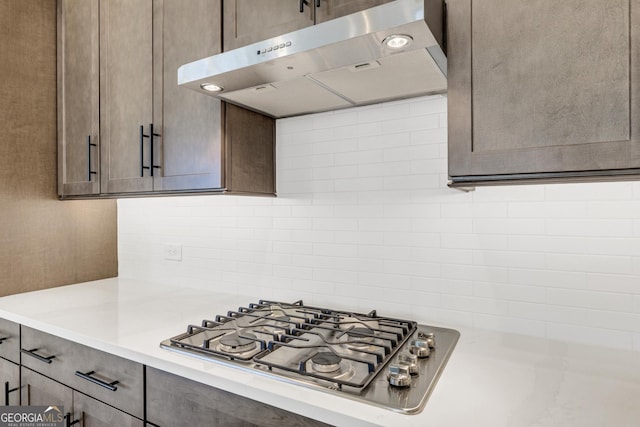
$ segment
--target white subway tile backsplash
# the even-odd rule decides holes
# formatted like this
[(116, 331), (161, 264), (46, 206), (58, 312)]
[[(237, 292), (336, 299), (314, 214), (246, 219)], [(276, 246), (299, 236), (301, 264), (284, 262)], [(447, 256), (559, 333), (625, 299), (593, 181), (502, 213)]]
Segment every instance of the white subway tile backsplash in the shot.
[(382, 122), (382, 134), (395, 134), (401, 132), (410, 132), (433, 129), (439, 128), (439, 114), (426, 114), (428, 115), (423, 115), (386, 120)]
[[(640, 295), (640, 283), (637, 275), (601, 274), (588, 274), (586, 277), (586, 283), (585, 288), (589, 290), (607, 292), (612, 292), (632, 294)], [(637, 260), (635, 260), (633, 265), (636, 265)]]
[(508, 306), (507, 315), (513, 317), (533, 320), (544, 321), (550, 320), (549, 319), (548, 307), (544, 304), (515, 301), (507, 301)]
[(628, 257), (621, 257), (597, 255), (550, 254), (546, 254), (546, 263), (549, 269), (567, 271), (580, 271), (594, 273), (606, 273), (627, 275), (632, 274), (633, 268), (632, 258)]
[(572, 219), (585, 217), (587, 213), (586, 207), (588, 203), (579, 201), (561, 202), (545, 201), (543, 202), (520, 202), (508, 203), (508, 216), (518, 218), (572, 218)]
[(595, 218), (631, 218), (635, 219), (640, 218), (640, 200), (634, 201), (618, 201), (592, 201), (588, 202), (588, 209), (587, 211), (590, 217)]
[(508, 277), (507, 281), (514, 284), (538, 286), (542, 287), (551, 288), (583, 289), (588, 288), (586, 284), (588, 275), (584, 272), (568, 271), (537, 270), (519, 269), (510, 269), (508, 273)]
[(409, 111), (411, 116), (420, 116), (437, 113), (447, 113), (446, 103), (442, 102), (443, 98), (438, 96), (433, 96), (435, 97), (430, 97), (421, 99), (417, 101), (409, 101), (411, 102), (396, 104), (403, 107), (409, 106)]
[(547, 289), (547, 303), (555, 305), (590, 308), (601, 310), (633, 312), (633, 300), (631, 295), (625, 294), (598, 292), (579, 290), (557, 289)]
[(502, 218), (481, 218), (473, 220), (473, 232), (480, 234), (522, 235), (545, 235), (545, 220), (541, 219), (524, 219)]
[(633, 234), (633, 220), (609, 219), (548, 219), (546, 223), (547, 234), (552, 235), (575, 236), (604, 237), (627, 237)]
[[(451, 326), (473, 326), (640, 351), (640, 182), (482, 187), (469, 194), (447, 188), (447, 96), (433, 96), (279, 120), (277, 124), (277, 198), (202, 196), (119, 200), (119, 275), (203, 287), (214, 287), (259, 298), (290, 300), (304, 299), (309, 303), (367, 312), (376, 308), (380, 314)], [(163, 243), (183, 244), (183, 262), (164, 261)]]
[(602, 328), (639, 333), (640, 331), (640, 314), (609, 311), (591, 310), (587, 310), (586, 313), (587, 319), (585, 325), (597, 328)]
[(544, 303), (546, 298), (546, 290), (547, 289), (535, 286), (524, 286), (500, 283), (474, 283), (473, 287), (475, 296), (486, 298), (493, 298), (501, 300), (540, 303)]
[(629, 182), (608, 182), (604, 183), (592, 183), (587, 185), (571, 183), (572, 184), (553, 185), (543, 186), (546, 200), (558, 200), (562, 201), (579, 200), (593, 201), (608, 200), (629, 200), (633, 195), (633, 183)]
[(550, 236), (528, 235), (515, 235), (507, 237), (508, 245), (508, 249), (516, 251), (527, 251), (534, 252), (557, 253), (586, 254), (590, 252), (588, 246), (589, 239), (582, 237), (562, 237)]
[(450, 279), (459, 279), (473, 281), (492, 283), (506, 283), (508, 276), (508, 269), (483, 265), (463, 265), (442, 263), (442, 277)]

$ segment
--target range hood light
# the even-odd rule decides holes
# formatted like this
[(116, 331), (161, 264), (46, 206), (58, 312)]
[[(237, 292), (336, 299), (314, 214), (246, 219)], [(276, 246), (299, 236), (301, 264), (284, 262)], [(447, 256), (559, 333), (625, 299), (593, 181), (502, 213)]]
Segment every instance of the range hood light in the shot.
[(211, 92), (221, 92), (223, 91), (223, 87), (212, 83), (202, 83), (200, 86), (202, 89)]
[(388, 48), (393, 49), (400, 49), (408, 46), (412, 43), (413, 39), (410, 35), (397, 34), (393, 34), (386, 37), (381, 43)]

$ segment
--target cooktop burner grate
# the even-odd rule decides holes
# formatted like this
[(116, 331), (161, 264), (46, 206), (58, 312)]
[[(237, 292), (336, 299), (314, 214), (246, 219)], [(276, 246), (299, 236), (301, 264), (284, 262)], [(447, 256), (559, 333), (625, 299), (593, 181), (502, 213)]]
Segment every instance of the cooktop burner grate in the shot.
[[(381, 317), (375, 311), (365, 314), (308, 306), (299, 301), (292, 303), (264, 300), (202, 321), (200, 325), (188, 325), (186, 332), (162, 342), (161, 347), (233, 366), (266, 374), (309, 386), (340, 393), (345, 396), (408, 413), (417, 412), (423, 407), (430, 391), (441, 372), (459, 336), (457, 331), (442, 328), (422, 326), (413, 321)], [(396, 387), (397, 384), (412, 383), (400, 371), (410, 367), (415, 386)]]

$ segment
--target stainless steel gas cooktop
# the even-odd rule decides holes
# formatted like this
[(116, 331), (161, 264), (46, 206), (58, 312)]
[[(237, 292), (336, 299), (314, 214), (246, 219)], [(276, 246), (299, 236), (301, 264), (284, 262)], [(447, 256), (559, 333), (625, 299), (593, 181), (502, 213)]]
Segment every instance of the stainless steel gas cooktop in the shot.
[(162, 342), (161, 347), (227, 365), (272, 376), (279, 379), (341, 395), (346, 397), (407, 414), (421, 412), (460, 336), (455, 330), (417, 324), (416, 322), (377, 316), (375, 311), (364, 314), (307, 306), (300, 301), (289, 303), (261, 300), (223, 315), (216, 315), (213, 320), (203, 319), (200, 325), (188, 325), (186, 332)]

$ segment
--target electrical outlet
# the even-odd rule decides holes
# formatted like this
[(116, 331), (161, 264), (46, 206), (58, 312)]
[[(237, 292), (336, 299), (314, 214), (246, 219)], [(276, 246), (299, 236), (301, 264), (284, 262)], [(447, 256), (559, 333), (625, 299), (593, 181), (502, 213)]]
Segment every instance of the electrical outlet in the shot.
[(164, 259), (167, 260), (178, 261), (182, 261), (182, 244), (164, 244)]

